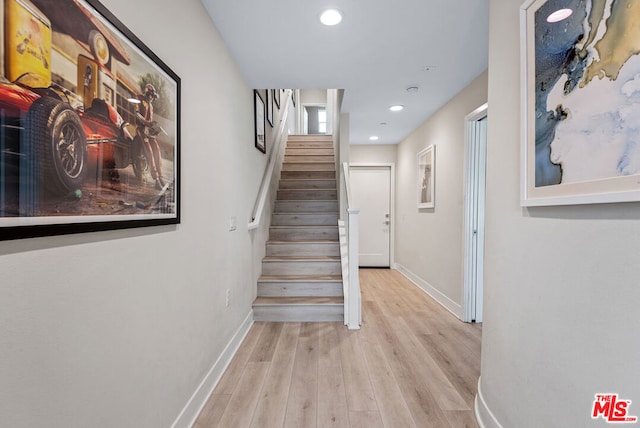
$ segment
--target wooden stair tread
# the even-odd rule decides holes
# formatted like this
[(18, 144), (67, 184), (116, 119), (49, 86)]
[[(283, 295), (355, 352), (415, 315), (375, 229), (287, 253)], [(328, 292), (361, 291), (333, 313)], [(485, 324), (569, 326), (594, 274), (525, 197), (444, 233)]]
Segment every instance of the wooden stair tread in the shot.
[[(295, 215), (308, 213), (306, 214), (316, 214), (316, 212), (308, 211), (277, 211), (272, 214), (280, 214)], [(319, 214), (328, 214), (335, 215), (340, 213), (337, 211), (321, 211), (323, 212), (319, 212)]]
[(323, 296), (319, 297), (257, 297), (254, 302), (254, 306), (269, 306), (292, 305), (300, 306), (323, 305), (329, 306), (336, 305), (343, 305), (344, 301), (343, 297), (335, 296)]
[(327, 229), (335, 227), (336, 229), (339, 225), (324, 225), (318, 224), (320, 225), (306, 226), (268, 226), (274, 229), (289, 229), (293, 228), (312, 229)]
[[(314, 203), (331, 202), (335, 202), (338, 200), (336, 199), (325, 199), (321, 200), (315, 199), (306, 200), (294, 199), (277, 199), (276, 202), (288, 202), (297, 204), (298, 203), (302, 203), (309, 202)], [(336, 212), (338, 211), (333, 211)]]
[[(310, 215), (317, 214), (339, 214), (339, 210), (337, 208), (336, 210), (324, 211), (277, 211), (273, 214), (312, 214)], [(276, 202), (287, 202), (287, 204), (279, 204), (282, 205), (284, 210), (287, 205), (298, 205), (299, 202), (318, 202), (316, 201), (307, 201), (301, 200), (303, 201), (297, 200), (293, 201), (289, 200), (285, 201), (280, 200), (276, 200)], [(320, 201), (323, 202), (338, 202), (336, 201)], [(295, 207), (293, 208), (289, 207), (289, 209), (295, 209)]]
[[(303, 158), (303, 155), (286, 155), (287, 159), (283, 162), (286, 164), (319, 164), (334, 165), (334, 161), (327, 161), (323, 159), (311, 159)], [(315, 155), (307, 155), (308, 158)]]
[[(296, 241), (296, 244), (326, 244), (326, 245), (339, 243), (339, 240), (298, 240), (300, 241)], [(287, 244), (287, 245), (291, 244), (291, 241), (281, 240), (269, 240), (268, 239), (267, 244)]]
[(280, 212), (276, 212), (272, 214), (274, 215), (285, 216), (303, 216), (307, 217), (316, 216), (333, 216), (338, 215), (338, 211), (325, 211), (303, 212), (293, 212), (284, 211)]
[(258, 281), (261, 282), (342, 282), (342, 275), (261, 275)]
[[(335, 170), (335, 163), (333, 162), (329, 162), (314, 160), (307, 160), (309, 161), (301, 160), (290, 160), (292, 161), (287, 161), (283, 162), (284, 165), (297, 164), (305, 164), (320, 165), (328, 167), (330, 167), (331, 168), (326, 170), (336, 171)], [(313, 170), (316, 171), (318, 170)]]
[(305, 262), (312, 261), (340, 261), (342, 257), (338, 256), (265, 256), (262, 261), (301, 261)]

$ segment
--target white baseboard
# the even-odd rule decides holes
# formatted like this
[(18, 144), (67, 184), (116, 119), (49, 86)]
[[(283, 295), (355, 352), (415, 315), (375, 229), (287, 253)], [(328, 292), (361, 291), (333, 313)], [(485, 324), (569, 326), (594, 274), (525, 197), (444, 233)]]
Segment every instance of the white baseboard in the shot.
[(430, 296), (446, 309), (458, 318), (462, 320), (462, 306), (454, 301), (405, 267), (398, 263), (393, 267), (401, 273), (422, 290)]
[(477, 394), (475, 398), (475, 403), (474, 408), (476, 419), (480, 428), (502, 428), (502, 425), (498, 421), (495, 416), (489, 408), (483, 397), (481, 383), (481, 379), (479, 379), (478, 382)]
[(180, 414), (171, 426), (171, 428), (189, 428), (194, 424), (201, 411), (238, 349), (253, 324), (253, 311), (250, 311), (240, 327), (226, 347), (223, 352), (200, 383)]

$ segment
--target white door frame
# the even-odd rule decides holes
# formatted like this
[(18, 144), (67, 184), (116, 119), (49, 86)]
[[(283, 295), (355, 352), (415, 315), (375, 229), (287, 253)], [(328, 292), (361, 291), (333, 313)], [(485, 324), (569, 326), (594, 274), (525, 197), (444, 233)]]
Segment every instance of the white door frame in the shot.
[[(349, 170), (354, 167), (362, 169), (386, 168), (390, 168), (390, 223), (389, 227), (390, 233), (390, 261), (389, 259), (390, 267), (395, 269), (395, 163), (349, 163)], [(359, 233), (363, 233), (362, 229)], [(358, 206), (353, 208), (359, 208)]]
[(465, 117), (466, 127), (466, 157), (465, 180), (465, 208), (464, 231), (464, 261), (463, 318), (464, 322), (482, 322), (483, 306), (484, 251), (485, 225), (486, 156), (486, 127), (482, 138), (482, 127), (487, 125), (480, 122), (488, 116), (488, 107), (486, 103)]

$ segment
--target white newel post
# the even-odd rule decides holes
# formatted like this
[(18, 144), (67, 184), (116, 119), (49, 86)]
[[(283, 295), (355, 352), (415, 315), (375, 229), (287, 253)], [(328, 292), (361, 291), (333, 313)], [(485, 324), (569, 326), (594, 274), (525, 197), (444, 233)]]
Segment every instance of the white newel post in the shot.
[(347, 326), (349, 330), (355, 330), (360, 329), (361, 323), (361, 295), (358, 272), (359, 268), (359, 209), (348, 209), (348, 226), (348, 253), (349, 267), (348, 306), (349, 304), (348, 313)]

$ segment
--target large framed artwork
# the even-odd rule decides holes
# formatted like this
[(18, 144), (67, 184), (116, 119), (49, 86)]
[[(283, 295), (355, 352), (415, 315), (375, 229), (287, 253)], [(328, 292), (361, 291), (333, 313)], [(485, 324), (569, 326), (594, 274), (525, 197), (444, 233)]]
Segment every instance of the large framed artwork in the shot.
[(179, 223), (180, 101), (180, 78), (97, 0), (4, 0), (2, 9), (0, 78), (0, 240)]
[(417, 154), (417, 170), (418, 206), (419, 209), (436, 207), (434, 198), (435, 194), (435, 145), (431, 145)]
[(265, 104), (262, 98), (257, 90), (254, 90), (254, 114), (255, 136), (255, 147), (263, 153), (266, 153), (266, 133), (265, 114), (266, 116), (265, 108)]
[(522, 181), (521, 204), (525, 206), (626, 202), (640, 200), (640, 37), (640, 2), (636, 0), (530, 0), (521, 6), (522, 106)]

